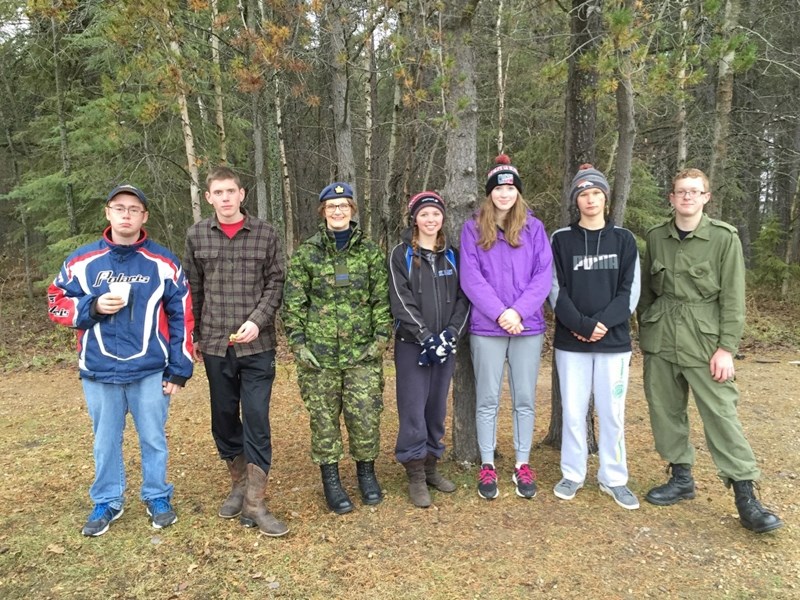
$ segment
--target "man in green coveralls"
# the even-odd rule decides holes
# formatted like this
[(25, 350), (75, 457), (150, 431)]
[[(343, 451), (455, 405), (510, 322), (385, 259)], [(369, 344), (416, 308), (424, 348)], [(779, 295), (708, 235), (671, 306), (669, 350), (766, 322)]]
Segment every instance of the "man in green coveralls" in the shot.
[(783, 526), (779, 517), (765, 509), (754, 496), (753, 483), (760, 475), (753, 452), (744, 434), (736, 409), (739, 393), (734, 380), (735, 371), (733, 359), (742, 335), (745, 315), (745, 270), (741, 245), (736, 229), (728, 224), (708, 217), (702, 210), (710, 198), (708, 177), (698, 169), (687, 169), (675, 175), (669, 199), (674, 211), (673, 218), (648, 230), (646, 237), (647, 245), (642, 272), (642, 288), (638, 311), (640, 327), (640, 346), (644, 353), (644, 384), (656, 448), (662, 458), (670, 462), (671, 476), (668, 482), (649, 491), (645, 499), (655, 505), (669, 505), (696, 496), (691, 467), (695, 460), (694, 449), (690, 444), (687, 408), (688, 390), (692, 390), (704, 428), (708, 447), (723, 482), (734, 489), (736, 505), (742, 526), (760, 534)]

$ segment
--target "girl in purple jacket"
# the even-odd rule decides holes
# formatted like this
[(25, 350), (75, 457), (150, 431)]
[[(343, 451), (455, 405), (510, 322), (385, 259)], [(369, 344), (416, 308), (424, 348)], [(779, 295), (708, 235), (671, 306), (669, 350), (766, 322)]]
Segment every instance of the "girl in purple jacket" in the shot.
[(504, 366), (508, 363), (512, 407), (515, 466), (512, 478), (518, 496), (529, 499), (536, 495), (536, 473), (529, 465), (534, 425), (535, 389), (545, 328), (543, 305), (550, 291), (552, 272), (552, 252), (543, 224), (535, 218), (522, 197), (522, 183), (517, 170), (506, 155), (499, 155), (487, 176), (486, 197), (475, 218), (466, 222), (461, 233), (461, 287), (473, 305), (469, 321), (470, 343), (476, 386), (476, 426), (482, 465), (478, 477), (478, 493), (482, 498), (492, 499), (498, 496), (497, 477), (494, 461), (497, 419)]

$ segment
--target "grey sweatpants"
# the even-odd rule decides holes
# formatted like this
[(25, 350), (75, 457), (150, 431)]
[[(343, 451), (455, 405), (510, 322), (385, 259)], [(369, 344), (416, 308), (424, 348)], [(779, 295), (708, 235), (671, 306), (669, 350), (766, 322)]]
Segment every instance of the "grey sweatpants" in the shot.
[(528, 463), (533, 438), (536, 385), (544, 334), (524, 336), (488, 336), (470, 335), (470, 343), (476, 386), (476, 424), (478, 443), (482, 463), (494, 463), (497, 423), (504, 368), (507, 361), (512, 404), (512, 416), (515, 457), (517, 463)]

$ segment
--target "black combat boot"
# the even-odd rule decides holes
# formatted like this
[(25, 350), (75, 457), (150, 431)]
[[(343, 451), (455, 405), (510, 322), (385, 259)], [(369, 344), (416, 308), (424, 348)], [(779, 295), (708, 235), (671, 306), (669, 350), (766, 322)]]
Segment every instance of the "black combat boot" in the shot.
[(357, 477), (363, 503), (367, 505), (375, 505), (380, 503), (383, 499), (383, 494), (375, 474), (374, 467), (374, 461), (357, 461)]
[(652, 489), (646, 494), (646, 500), (653, 504), (661, 506), (666, 506), (674, 504), (685, 499), (693, 499), (695, 496), (695, 484), (691, 472), (690, 465), (680, 464), (670, 464), (667, 470), (671, 469), (672, 475), (667, 483)]
[(328, 508), (336, 514), (344, 514), (350, 512), (355, 508), (347, 493), (342, 486), (339, 475), (338, 463), (320, 465), (323, 485), (324, 493)]
[(735, 495), (735, 502), (739, 515), (741, 523), (743, 527), (756, 533), (762, 533), (771, 531), (779, 528), (783, 526), (783, 521), (776, 515), (764, 508), (754, 494), (754, 486), (752, 481), (733, 481), (732, 485)]

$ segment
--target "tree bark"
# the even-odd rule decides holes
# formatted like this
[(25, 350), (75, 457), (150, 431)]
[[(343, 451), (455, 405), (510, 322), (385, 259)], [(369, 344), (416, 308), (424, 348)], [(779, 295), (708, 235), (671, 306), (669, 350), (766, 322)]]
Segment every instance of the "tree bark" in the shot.
[[(452, 0), (443, 4), (448, 16), (443, 21), (444, 44), (450, 64), (445, 78), (448, 86), (447, 103), (449, 125), (446, 138), (445, 185), (443, 192), (448, 204), (448, 218), (446, 222), (446, 234), (451, 241), (459, 240), (462, 225), (471, 216), (477, 205), (477, 182), (476, 169), (478, 117), (477, 106), (477, 92), (475, 84), (475, 60), (472, 38), (472, 23), (478, 0)], [(475, 396), (474, 375), (467, 336), (463, 337), (459, 348), (453, 384), (453, 413), (452, 420), (453, 442), (453, 456), (457, 461), (473, 463), (479, 460), (475, 422)]]
[(729, 45), (718, 63), (714, 128), (712, 140), (712, 151), (708, 176), (710, 181), (713, 201), (706, 206), (706, 210), (711, 216), (720, 217), (726, 214), (725, 200), (726, 194), (724, 182), (728, 156), (728, 138), (730, 127), (730, 118), (733, 102), (734, 73), (733, 64), (736, 54), (734, 47), (730, 45), (735, 29), (738, 25), (738, 18), (740, 10), (740, 0), (726, 0), (722, 30), (725, 43)]
[[(624, 223), (624, 218), (631, 186), (633, 153), (636, 136), (636, 124), (633, 85), (631, 77), (633, 67), (630, 57), (630, 48), (619, 48), (619, 41), (615, 39), (616, 51), (616, 65), (617, 87), (616, 91), (618, 146), (615, 166), (614, 181), (611, 193), (611, 218), (616, 225), (622, 227)], [(625, 0), (625, 8), (632, 13), (636, 10), (634, 0)]]
[(582, 67), (583, 59), (595, 50), (596, 44), (594, 37), (600, 26), (600, 0), (573, 0), (570, 20), (571, 26), (571, 38), (565, 111), (565, 134), (564, 177), (563, 181), (560, 225), (565, 226), (571, 219), (572, 208), (569, 196), (571, 181), (582, 162), (595, 163), (595, 136), (597, 105), (591, 94), (597, 85), (597, 73), (594, 67)]
[(355, 196), (358, 201), (352, 133), (351, 115), (349, 104), (349, 58), (346, 40), (344, 22), (346, 18), (343, 5), (340, 0), (335, 0), (328, 5), (327, 16), (331, 54), (332, 76), (331, 84), (332, 88), (334, 130), (337, 170), (337, 178), (352, 184)]
[[(800, 257), (800, 144), (800, 119), (795, 126), (793, 139), (794, 153), (789, 176), (791, 184), (790, 201), (791, 199), (789, 222), (787, 230), (787, 242), (785, 256), (785, 264), (790, 265), (797, 264)], [(781, 297), (785, 300), (789, 299), (791, 279), (791, 271), (786, 268), (781, 287)]]
[[(255, 180), (257, 215), (260, 219), (270, 220), (265, 174), (264, 132), (261, 111), (261, 88), (257, 87), (249, 92), (250, 110), (252, 125), (253, 157), (253, 171)], [(257, 34), (257, 23), (260, 12), (257, 0), (248, 0), (247, 9), (245, 20), (245, 25), (254, 39)], [(254, 62), (254, 54), (255, 50), (251, 49), (250, 54), (250, 63)]]
[(65, 201), (69, 232), (71, 236), (77, 235), (78, 231), (76, 213), (71, 175), (71, 159), (66, 120), (66, 113), (60, 63), (60, 34), (55, 15), (50, 17), (51, 25), (53, 56), (53, 72), (56, 91), (57, 114), (59, 127), (60, 143), (62, 163), (62, 172), (64, 179), (64, 185)]
[[(581, 68), (584, 56), (594, 51), (596, 44), (593, 37), (599, 29), (600, 13), (599, 0), (573, 0), (570, 19), (571, 27), (570, 56), (568, 62), (568, 77), (565, 107), (565, 155), (561, 210), (561, 227), (569, 223), (573, 209), (570, 199), (570, 184), (580, 165), (585, 162), (594, 163), (595, 157), (596, 103), (590, 95), (597, 83), (597, 73), (594, 67)], [(543, 443), (560, 449), (562, 436), (562, 400), (554, 356), (552, 360), (551, 415), (550, 425)], [(592, 411), (590, 407), (587, 419), (590, 424)], [(594, 443), (590, 429), (590, 445)]]

